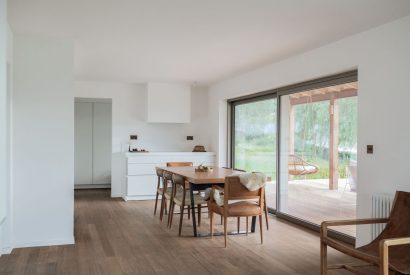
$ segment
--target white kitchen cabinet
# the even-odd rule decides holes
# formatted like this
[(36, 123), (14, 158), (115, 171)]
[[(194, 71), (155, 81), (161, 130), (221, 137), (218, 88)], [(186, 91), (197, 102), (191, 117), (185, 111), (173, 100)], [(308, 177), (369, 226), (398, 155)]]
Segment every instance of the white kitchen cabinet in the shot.
[(193, 162), (194, 167), (201, 164), (209, 166), (215, 165), (215, 153), (209, 152), (149, 152), (145, 153), (125, 153), (126, 169), (126, 179), (124, 188), (123, 199), (126, 200), (146, 200), (155, 198), (157, 183), (156, 167), (166, 166), (166, 162)]

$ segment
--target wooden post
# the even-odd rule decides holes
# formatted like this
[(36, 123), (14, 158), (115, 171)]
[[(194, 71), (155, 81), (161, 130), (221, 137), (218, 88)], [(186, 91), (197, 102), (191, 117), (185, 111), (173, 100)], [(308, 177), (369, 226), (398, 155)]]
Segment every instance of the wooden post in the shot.
[(338, 157), (339, 135), (339, 105), (335, 93), (332, 93), (330, 100), (330, 131), (329, 154), (329, 190), (337, 190), (338, 188), (339, 173), (338, 168)]
[(289, 148), (289, 154), (294, 154), (294, 142), (295, 132), (294, 125), (295, 121), (294, 106), (290, 100), (289, 102), (289, 145), (288, 150)]

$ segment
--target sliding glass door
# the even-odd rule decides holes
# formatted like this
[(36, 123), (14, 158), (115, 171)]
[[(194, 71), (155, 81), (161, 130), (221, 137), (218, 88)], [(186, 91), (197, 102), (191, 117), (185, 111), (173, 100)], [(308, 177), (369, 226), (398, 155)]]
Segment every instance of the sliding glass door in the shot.
[[(281, 116), (280, 126), (280, 172), (280, 212), (316, 225), (325, 220), (346, 219), (352, 219), (356, 217), (356, 203), (357, 169), (356, 159), (357, 149), (357, 82), (353, 82), (298, 92), (281, 96), (280, 101)], [(343, 233), (355, 238), (355, 226), (345, 226), (337, 229)]]
[(232, 104), (232, 163), (234, 168), (244, 170), (248, 172), (256, 171), (265, 173), (268, 177), (268, 183), (266, 188), (267, 196), (267, 205), (275, 210), (276, 206), (276, 157), (277, 125), (277, 102), (275, 97), (271, 96), (267, 97), (255, 98), (251, 100), (237, 101)]
[[(358, 92), (357, 71), (347, 73), (286, 87), (266, 93), (262, 96), (257, 96), (231, 102), (231, 161), (234, 168), (248, 171), (257, 171), (265, 173), (269, 179), (266, 188), (267, 204), (277, 215), (318, 230), (321, 222), (325, 220), (346, 219), (356, 219), (357, 161), (357, 98)], [(336, 227), (336, 235), (351, 242), (356, 235), (355, 226)]]

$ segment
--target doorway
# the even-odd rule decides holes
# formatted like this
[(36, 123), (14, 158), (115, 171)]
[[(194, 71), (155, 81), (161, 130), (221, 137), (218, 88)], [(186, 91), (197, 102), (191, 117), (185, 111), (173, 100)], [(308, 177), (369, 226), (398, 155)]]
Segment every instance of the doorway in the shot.
[(111, 99), (83, 98), (75, 98), (75, 180), (74, 185), (75, 189), (94, 188), (111, 188), (111, 169), (112, 147), (112, 103)]

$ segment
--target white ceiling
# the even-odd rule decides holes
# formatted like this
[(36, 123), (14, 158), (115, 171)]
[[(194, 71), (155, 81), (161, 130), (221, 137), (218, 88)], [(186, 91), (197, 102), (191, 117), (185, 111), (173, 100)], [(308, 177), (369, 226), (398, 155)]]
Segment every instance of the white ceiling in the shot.
[(228, 77), (323, 45), (410, 14), (410, 0), (404, 0), (152, 0), (9, 0), (9, 21), (15, 33), (32, 33), (68, 37), (75, 40), (75, 71), (77, 79), (120, 81), (133, 83), (151, 81), (176, 82), (196, 82), (206, 85)]

